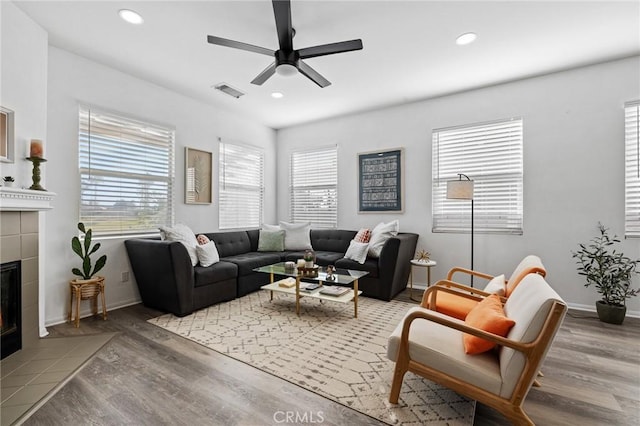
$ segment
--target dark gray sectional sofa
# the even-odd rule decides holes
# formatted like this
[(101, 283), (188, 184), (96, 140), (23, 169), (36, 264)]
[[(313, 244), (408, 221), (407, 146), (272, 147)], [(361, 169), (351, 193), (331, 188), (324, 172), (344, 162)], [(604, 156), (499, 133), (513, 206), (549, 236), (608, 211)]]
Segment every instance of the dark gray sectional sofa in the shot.
[[(149, 307), (173, 313), (178, 316), (185, 316), (196, 310), (221, 302), (240, 297), (257, 290), (270, 279), (267, 274), (253, 272), (254, 268), (284, 261), (294, 261), (304, 256), (302, 251), (258, 252), (259, 230), (205, 233), (211, 241), (215, 242), (221, 261), (208, 267), (197, 265), (193, 267), (186, 249), (182, 243), (173, 241), (162, 241), (158, 238), (131, 239), (124, 242), (143, 303)], [(410, 261), (414, 255), (419, 235), (412, 233), (400, 233), (386, 241), (379, 258), (368, 258), (363, 265), (343, 257), (357, 232), (346, 230), (310, 230), (311, 243), (317, 258), (316, 263), (322, 266), (333, 264), (338, 268), (368, 271), (369, 275), (359, 280), (359, 288), (363, 291), (363, 295), (389, 301), (405, 288), (410, 270)]]

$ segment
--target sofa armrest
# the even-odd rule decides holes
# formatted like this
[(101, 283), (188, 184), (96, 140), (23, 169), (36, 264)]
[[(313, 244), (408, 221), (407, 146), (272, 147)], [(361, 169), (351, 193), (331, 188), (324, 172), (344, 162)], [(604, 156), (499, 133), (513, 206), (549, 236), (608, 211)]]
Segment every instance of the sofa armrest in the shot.
[(170, 312), (178, 316), (184, 316), (193, 312), (194, 270), (188, 252), (182, 243), (174, 241), (163, 241), (152, 239), (126, 239), (125, 244), (136, 282), (143, 302), (146, 306)]
[(418, 235), (413, 233), (399, 233), (398, 235), (387, 240), (382, 249), (378, 262), (378, 271), (380, 279), (384, 284), (384, 299), (390, 300), (403, 290), (406, 287), (410, 271), (410, 260), (413, 258), (417, 244)]

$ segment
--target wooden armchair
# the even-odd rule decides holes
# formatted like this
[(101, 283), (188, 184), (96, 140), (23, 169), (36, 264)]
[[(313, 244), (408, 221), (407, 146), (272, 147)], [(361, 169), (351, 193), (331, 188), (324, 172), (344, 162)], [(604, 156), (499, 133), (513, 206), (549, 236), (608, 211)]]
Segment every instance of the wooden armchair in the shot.
[[(473, 288), (459, 283), (454, 280), (455, 273), (462, 273), (489, 280), (496, 278), (491, 275), (473, 270), (459, 267), (454, 267), (449, 272), (446, 280), (439, 281), (436, 285), (456, 290), (455, 292), (449, 291), (431, 292), (428, 298), (426, 291), (421, 302), (423, 307), (432, 308), (437, 311), (459, 319), (464, 320), (466, 316), (477, 304), (480, 299), (490, 294), (479, 289)], [(505, 285), (505, 292), (504, 297), (508, 298), (525, 276), (531, 273), (536, 273), (544, 277), (546, 276), (546, 271), (540, 257), (533, 255), (528, 255), (518, 265)]]
[[(549, 286), (541, 275), (529, 274), (523, 279), (504, 304), (504, 311), (507, 317), (514, 320), (515, 324), (504, 338), (500, 336), (469, 325), (463, 321), (420, 306), (411, 308), (389, 338), (387, 356), (396, 363), (389, 401), (397, 404), (405, 372), (410, 371), (496, 409), (515, 424), (534, 424), (521, 408), (566, 312), (566, 305), (553, 289)], [(466, 333), (497, 343), (497, 349), (475, 355), (466, 355), (462, 337)], [(431, 287), (426, 292), (438, 291)], [(445, 291), (456, 291), (445, 287)]]

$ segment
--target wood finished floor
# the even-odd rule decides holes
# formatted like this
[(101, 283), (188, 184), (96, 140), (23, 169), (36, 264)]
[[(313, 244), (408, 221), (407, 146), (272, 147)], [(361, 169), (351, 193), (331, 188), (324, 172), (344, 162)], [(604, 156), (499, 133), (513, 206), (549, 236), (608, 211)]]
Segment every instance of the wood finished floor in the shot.
[[(157, 316), (162, 313), (137, 305), (110, 312), (108, 321), (90, 318), (83, 319), (79, 329), (63, 324), (49, 328), (51, 336), (62, 336), (108, 332), (119, 332), (90, 363), (24, 423), (30, 425), (125, 424), (148, 425), (259, 425), (282, 424), (280, 412), (297, 412), (318, 424), (321, 416), (323, 425), (380, 425), (378, 421), (192, 342), (147, 323), (147, 319)], [(538, 425), (638, 425), (640, 419), (640, 319), (627, 318), (621, 327), (600, 323), (594, 314), (572, 311), (566, 318), (544, 364), (541, 388), (533, 388), (526, 399), (525, 410)], [(475, 425), (505, 425), (510, 424), (500, 414), (478, 403), (475, 419)], [(409, 302), (408, 291), (397, 297)]]

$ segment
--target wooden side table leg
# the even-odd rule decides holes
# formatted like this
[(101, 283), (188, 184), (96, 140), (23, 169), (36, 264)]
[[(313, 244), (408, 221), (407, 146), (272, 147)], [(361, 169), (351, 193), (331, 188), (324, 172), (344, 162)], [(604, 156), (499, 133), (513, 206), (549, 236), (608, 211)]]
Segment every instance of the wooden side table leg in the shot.
[(102, 304), (103, 316), (103, 320), (106, 320), (107, 318), (106, 302), (105, 297), (104, 287), (103, 286), (101, 293)]
[(73, 305), (74, 295), (73, 286), (71, 286), (69, 287), (70, 295), (70, 302), (68, 314), (68, 321), (71, 322), (72, 320)]
[(76, 291), (76, 310), (75, 323), (75, 327), (78, 328), (79, 326), (79, 322), (80, 318), (79, 316), (81, 297), (81, 291), (79, 287)]

